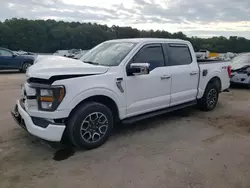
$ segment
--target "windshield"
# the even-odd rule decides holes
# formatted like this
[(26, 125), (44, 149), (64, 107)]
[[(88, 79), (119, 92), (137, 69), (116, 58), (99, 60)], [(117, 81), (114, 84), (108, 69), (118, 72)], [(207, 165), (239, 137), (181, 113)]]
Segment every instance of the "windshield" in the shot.
[(107, 42), (99, 45), (91, 50), (86, 54), (82, 57), (81, 56), (80, 60), (87, 63), (91, 63), (106, 66), (116, 66), (120, 64), (121, 62), (125, 57), (133, 48), (136, 44), (137, 43), (127, 42)]

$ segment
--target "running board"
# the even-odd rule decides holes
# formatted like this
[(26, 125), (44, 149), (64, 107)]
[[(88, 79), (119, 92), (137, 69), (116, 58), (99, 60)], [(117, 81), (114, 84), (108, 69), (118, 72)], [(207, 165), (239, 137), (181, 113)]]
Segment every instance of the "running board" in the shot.
[(185, 103), (178, 105), (170, 107), (164, 109), (151, 112), (136, 116), (127, 118), (123, 120), (122, 119), (122, 123), (126, 124), (130, 124), (141, 120), (149, 118), (160, 115), (174, 111), (182, 109), (188, 107), (193, 106), (197, 104), (197, 103), (196, 99), (195, 101), (190, 101), (192, 102)]

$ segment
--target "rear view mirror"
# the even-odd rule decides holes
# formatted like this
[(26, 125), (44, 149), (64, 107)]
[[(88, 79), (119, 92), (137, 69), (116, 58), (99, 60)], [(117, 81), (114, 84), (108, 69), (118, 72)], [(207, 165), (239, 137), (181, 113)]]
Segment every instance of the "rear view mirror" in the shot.
[(149, 63), (132, 63), (128, 69), (128, 75), (142, 75), (149, 74)]

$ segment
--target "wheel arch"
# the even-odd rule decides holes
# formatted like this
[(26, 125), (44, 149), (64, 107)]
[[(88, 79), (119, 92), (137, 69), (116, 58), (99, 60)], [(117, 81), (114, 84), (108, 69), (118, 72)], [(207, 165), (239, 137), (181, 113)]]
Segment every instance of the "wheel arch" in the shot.
[(105, 95), (93, 95), (95, 96), (91, 96), (84, 99), (75, 106), (71, 111), (69, 115), (69, 117), (83, 104), (89, 102), (97, 102), (103, 104), (109, 108), (112, 112), (113, 113), (115, 122), (118, 122), (120, 120), (119, 115), (119, 110), (117, 105), (115, 101), (111, 98)]
[(24, 64), (27, 63), (31, 63), (33, 66), (34, 60), (28, 59), (26, 59), (21, 62), (21, 66), (20, 69), (22, 69)]
[(220, 93), (222, 88), (222, 83), (220, 78), (217, 76), (215, 76), (211, 78), (208, 82), (206, 86), (206, 87), (210, 84), (216, 84), (218, 87)]

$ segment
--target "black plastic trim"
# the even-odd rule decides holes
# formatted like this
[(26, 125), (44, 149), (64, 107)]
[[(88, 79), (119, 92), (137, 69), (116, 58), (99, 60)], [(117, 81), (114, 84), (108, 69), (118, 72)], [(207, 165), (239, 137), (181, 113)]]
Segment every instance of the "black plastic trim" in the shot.
[(229, 62), (227, 61), (221, 60), (211, 59), (197, 59), (197, 63), (200, 64), (213, 64), (218, 63)]
[(206, 69), (202, 71), (202, 76), (207, 76), (208, 72), (208, 70)]
[(54, 82), (58, 80), (68, 79), (73, 78), (82, 77), (89, 76), (98, 75), (96, 74), (81, 74), (77, 75), (61, 75), (53, 76), (48, 79), (34, 78), (32, 77), (27, 80), (28, 83), (33, 84), (51, 85)]
[(51, 122), (43, 118), (37, 117), (31, 117), (32, 120), (35, 125), (43, 128), (47, 128), (49, 124), (51, 124), (59, 126), (63, 126), (65, 125), (61, 123), (57, 123)]
[(193, 101), (182, 104), (170, 107), (155, 111), (147, 113), (133, 117), (132, 117), (122, 120), (122, 123), (128, 124), (145, 119), (150, 118), (155, 116), (160, 115), (174, 111), (188, 107), (193, 106), (197, 104), (197, 101), (195, 100)]
[(36, 99), (38, 97), (34, 96), (30, 96), (26, 95), (26, 98), (30, 100)]
[(39, 84), (50, 85), (51, 83), (52, 82), (48, 79), (46, 79), (34, 78), (32, 77), (28, 79), (27, 82), (31, 84)]

